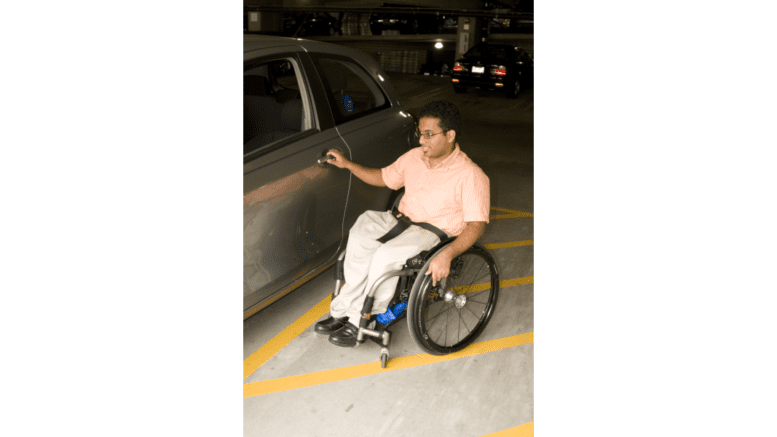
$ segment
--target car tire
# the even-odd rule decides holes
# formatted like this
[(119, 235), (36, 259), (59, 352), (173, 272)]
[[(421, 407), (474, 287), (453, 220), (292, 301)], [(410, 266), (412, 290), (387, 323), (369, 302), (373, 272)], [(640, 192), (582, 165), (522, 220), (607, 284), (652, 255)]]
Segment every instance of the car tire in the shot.
[(521, 82), (520, 77), (516, 78), (515, 82), (514, 82), (512, 87), (508, 90), (508, 95), (507, 93), (508, 98), (516, 98), (520, 92), (521, 90)]
[(454, 86), (453, 88), (456, 93), (465, 93), (467, 92), (467, 88), (463, 86)]

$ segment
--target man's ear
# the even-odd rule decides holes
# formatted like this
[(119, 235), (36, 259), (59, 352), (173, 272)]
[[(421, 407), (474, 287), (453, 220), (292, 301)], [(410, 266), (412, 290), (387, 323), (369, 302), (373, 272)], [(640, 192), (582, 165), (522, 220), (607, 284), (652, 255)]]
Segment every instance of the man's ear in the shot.
[(455, 142), (456, 136), (456, 131), (454, 130), (450, 130), (446, 132), (446, 136), (447, 142), (451, 143)]

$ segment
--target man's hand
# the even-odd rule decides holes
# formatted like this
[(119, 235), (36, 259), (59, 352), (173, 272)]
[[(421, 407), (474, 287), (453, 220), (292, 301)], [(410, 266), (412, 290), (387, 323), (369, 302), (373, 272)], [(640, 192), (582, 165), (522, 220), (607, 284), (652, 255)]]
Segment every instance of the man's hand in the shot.
[(448, 276), (450, 272), (450, 268), (453, 258), (446, 249), (443, 251), (431, 261), (428, 269), (425, 275), (432, 275), (432, 286), (436, 286), (437, 282)]
[(486, 222), (466, 222), (465, 228), (459, 236), (448, 246), (439, 253), (431, 262), (427, 270), (426, 275), (432, 274), (432, 285), (436, 286), (437, 282), (448, 276), (450, 272), (450, 266), (453, 259), (461, 254), (474, 244), (483, 234), (486, 226)]
[(327, 153), (327, 163), (335, 166), (339, 168), (345, 168), (349, 161), (336, 149), (330, 149)]
[(335, 149), (330, 149), (327, 153), (327, 163), (337, 167), (349, 170), (358, 178), (364, 182), (371, 185), (381, 187), (386, 187), (385, 181), (383, 181), (381, 169), (377, 169), (367, 168), (353, 162), (344, 157), (342, 153)]

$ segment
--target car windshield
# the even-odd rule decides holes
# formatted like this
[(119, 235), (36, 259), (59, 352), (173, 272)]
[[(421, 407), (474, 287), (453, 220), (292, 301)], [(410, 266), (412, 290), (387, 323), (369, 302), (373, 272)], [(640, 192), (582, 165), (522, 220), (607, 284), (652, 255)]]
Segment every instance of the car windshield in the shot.
[(481, 44), (472, 48), (466, 52), (465, 57), (494, 57), (499, 58), (508, 59), (510, 53), (515, 52), (513, 48), (509, 46), (503, 46), (485, 45)]

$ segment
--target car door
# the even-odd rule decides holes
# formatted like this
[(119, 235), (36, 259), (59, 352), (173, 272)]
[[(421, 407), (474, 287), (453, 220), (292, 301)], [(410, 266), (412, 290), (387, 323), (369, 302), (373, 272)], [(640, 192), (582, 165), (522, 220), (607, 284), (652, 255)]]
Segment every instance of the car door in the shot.
[[(393, 107), (390, 99), (382, 89), (380, 81), (387, 81), (381, 74), (378, 80), (355, 60), (331, 54), (313, 54), (312, 58), (321, 78), (337, 130), (351, 151), (353, 161), (368, 168), (380, 168), (390, 165), (413, 145), (414, 122), (411, 116), (397, 107)], [(375, 187), (367, 184), (353, 177), (351, 193), (348, 202), (345, 220), (346, 228), (350, 227), (364, 210), (385, 210), (391, 193), (388, 189)]]
[(342, 240), (343, 220), (349, 186), (349, 172), (317, 163), (324, 151), (334, 148), (342, 150), (347, 157), (351, 154), (337, 132), (327, 106), (321, 106), (321, 86), (309, 57), (295, 46), (252, 51), (244, 64), (244, 318), (254, 314), (294, 288), (304, 277), (322, 266), (334, 256)]

